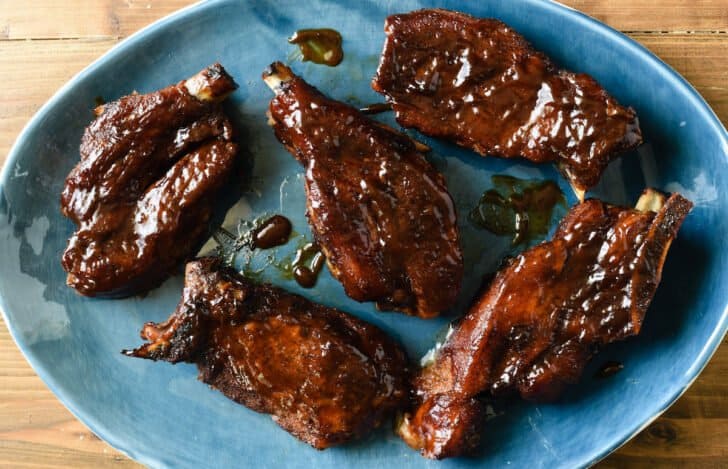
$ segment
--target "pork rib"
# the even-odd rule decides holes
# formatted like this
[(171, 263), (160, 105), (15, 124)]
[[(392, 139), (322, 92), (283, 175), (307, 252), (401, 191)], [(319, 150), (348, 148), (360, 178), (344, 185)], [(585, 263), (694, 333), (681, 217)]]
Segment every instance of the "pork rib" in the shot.
[(425, 159), (411, 139), (366, 117), (355, 108), (326, 97), (280, 63), (274, 63), (263, 77), (276, 94), (270, 103), (269, 114), (276, 136), (304, 167), (308, 218), (317, 242), (325, 254), (331, 272), (343, 285), (347, 294), (357, 301), (376, 301), (380, 309), (393, 309), (426, 318), (434, 316), (452, 306), (460, 289), (463, 272), (463, 262), (456, 222), (456, 212), (442, 175)]
[(533, 49), (525, 39), (504, 23), (491, 19), (479, 19), (460, 13), (435, 9), (389, 16), (385, 25), (386, 39), (377, 73), (372, 83), (373, 88), (384, 95), (391, 104), (401, 125), (415, 128), (428, 135), (447, 139), (481, 154), (507, 158), (522, 157), (535, 162), (555, 162), (582, 200), (583, 193), (598, 182), (603, 171), (616, 154), (635, 147), (643, 141), (634, 109), (622, 107), (590, 76), (558, 69), (545, 55)]
[(253, 283), (215, 258), (202, 258), (187, 264), (183, 296), (176, 310), (165, 323), (157, 324), (149, 323), (142, 329), (142, 338), (150, 342), (126, 355), (175, 363), (183, 361), (197, 364), (201, 379), (233, 400), (259, 412), (271, 414), (274, 421), (293, 435), (320, 450), (360, 437), (377, 427), (402, 405), (407, 397), (408, 368), (406, 355), (399, 346), (377, 328), (343, 312), (319, 305), (270, 285)]
[(77, 225), (77, 230), (70, 238), (61, 263), (68, 273), (67, 284), (86, 296), (124, 296), (150, 289), (162, 281), (170, 272), (191, 255), (205, 238), (215, 196), (231, 174), (237, 153), (237, 146), (233, 141), (233, 127), (219, 103), (238, 87), (220, 64), (214, 64), (187, 80), (149, 94), (133, 94), (96, 108), (97, 118), (85, 129), (80, 148), (81, 161), (67, 176), (61, 198), (61, 212)]
[(423, 368), (414, 381), (417, 404), (402, 420), (398, 431), (408, 444), (431, 458), (444, 458), (468, 452), (477, 444), (483, 410), (481, 398), (517, 393), (527, 400), (546, 401), (557, 398), (565, 386), (578, 380), (585, 365), (600, 346), (638, 334), (645, 314), (659, 283), (666, 254), (692, 204), (677, 193), (666, 200), (655, 191), (647, 190), (635, 209), (613, 206), (591, 199), (573, 207), (560, 224), (552, 240), (540, 244), (519, 255), (500, 271), (436, 354), (433, 362)]

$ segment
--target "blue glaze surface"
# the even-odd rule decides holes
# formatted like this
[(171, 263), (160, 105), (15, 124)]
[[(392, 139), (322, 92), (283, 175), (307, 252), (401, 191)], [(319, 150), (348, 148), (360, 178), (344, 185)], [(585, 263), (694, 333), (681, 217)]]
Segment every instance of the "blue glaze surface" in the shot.
[[(239, 406), (197, 380), (193, 365), (172, 365), (127, 358), (118, 351), (141, 344), (138, 334), (143, 322), (164, 320), (174, 308), (181, 293), (181, 275), (143, 297), (112, 301), (82, 298), (66, 286), (59, 259), (74, 225), (59, 214), (59, 196), (64, 178), (77, 160), (81, 133), (91, 119), (96, 95), (111, 100), (135, 90), (146, 92), (177, 82), (219, 59), (242, 87), (231, 97), (231, 109), (242, 126), (244, 154), (255, 159), (252, 189), (228, 214), (225, 225), (234, 228), (239, 218), (251, 219), (264, 213), (283, 213), (293, 221), (295, 231), (311, 238), (305, 219), (301, 169), (273, 136), (264, 113), (271, 95), (259, 77), (269, 62), (288, 59), (296, 72), (331, 96), (359, 106), (382, 100), (369, 86), (384, 38), (382, 25), (387, 14), (429, 6), (419, 1), (334, 2), (252, 1), (213, 1), (188, 8), (132, 36), (79, 74), (39, 111), (18, 139), (8, 159), (0, 184), (0, 304), (10, 331), (31, 365), (61, 401), (99, 436), (137, 460), (153, 467), (402, 467), (583, 467), (605, 456), (667, 408), (697, 376), (726, 333), (728, 311), (728, 189), (728, 135), (713, 113), (686, 81), (636, 43), (584, 15), (553, 3), (533, 0), (479, 2), (441, 1), (439, 6), (504, 20), (566, 68), (591, 74), (621, 102), (638, 110), (646, 144), (612, 164), (592, 195), (614, 203), (632, 204), (646, 185), (682, 193), (696, 204), (668, 255), (663, 278), (640, 337), (608, 347), (592, 362), (579, 385), (573, 386), (559, 403), (539, 406), (515, 401), (498, 404), (484, 430), (484, 450), (478, 457), (437, 462), (425, 460), (408, 448), (387, 428), (358, 443), (319, 452), (291, 437), (266, 417)], [(458, 206), (466, 261), (466, 283), (457, 312), (463, 311), (484, 273), (493, 270), (504, 255), (512, 253), (508, 240), (471, 227), (465, 215), (497, 173), (556, 179), (567, 194), (568, 186), (551, 167), (481, 157), (448, 144), (423, 138), (433, 149), (432, 161), (443, 171)], [(397, 314), (377, 313), (371, 305), (350, 301), (326, 270), (313, 290), (302, 290), (270, 266), (259, 275), (266, 280), (371, 321), (398, 337), (414, 358), (428, 350), (448, 319), (425, 321)], [(286, 38), (299, 28), (331, 27), (343, 33), (345, 60), (333, 69), (298, 61)], [(624, 370), (609, 379), (594, 380), (594, 372), (608, 359), (624, 363)], [(274, 254), (279, 260), (296, 247), (291, 243)]]

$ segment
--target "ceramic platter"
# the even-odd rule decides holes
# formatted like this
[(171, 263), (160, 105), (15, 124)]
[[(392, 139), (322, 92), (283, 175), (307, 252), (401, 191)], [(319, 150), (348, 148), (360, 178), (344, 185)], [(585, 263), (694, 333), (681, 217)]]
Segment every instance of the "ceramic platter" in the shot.
[[(64, 178), (77, 161), (81, 131), (90, 122), (96, 95), (111, 100), (134, 91), (149, 92), (185, 78), (219, 60), (242, 86), (231, 97), (230, 110), (241, 128), (243, 156), (255, 162), (249, 191), (227, 212), (226, 227), (236, 230), (238, 221), (280, 212), (292, 220), (300, 241), (311, 236), (305, 217), (301, 168), (277, 141), (266, 123), (265, 111), (271, 94), (259, 76), (269, 63), (280, 59), (330, 96), (357, 105), (382, 101), (369, 87), (384, 39), (383, 25), (386, 15), (429, 6), (419, 1), (329, 1), (210, 1), (190, 7), (135, 34), (77, 75), (40, 110), (20, 136), (6, 163), (0, 188), (0, 304), (13, 337), (39, 376), (68, 408), (100, 437), (136, 460), (153, 467), (400, 467), (573, 467), (590, 465), (618, 447), (660, 414), (691, 384), (722, 340), (727, 326), (728, 136), (712, 111), (685, 80), (635, 42), (582, 14), (548, 1), (526, 0), (478, 2), (442, 1), (437, 5), (507, 22), (563, 67), (593, 75), (617, 100), (638, 110), (646, 144), (613, 163), (591, 195), (613, 203), (632, 205), (645, 186), (680, 192), (696, 204), (669, 253), (663, 279), (639, 337), (606, 348), (588, 367), (579, 385), (571, 387), (561, 401), (545, 406), (511, 400), (493, 407), (494, 416), (483, 426), (483, 451), (478, 457), (437, 462), (423, 459), (385, 427), (358, 443), (319, 452), (296, 440), (265, 416), (239, 406), (197, 380), (194, 365), (158, 363), (121, 356), (120, 350), (140, 345), (139, 331), (144, 322), (166, 319), (180, 297), (182, 277), (176, 276), (146, 296), (113, 301), (83, 298), (66, 286), (59, 259), (74, 225), (59, 212), (59, 196)], [(485, 273), (494, 270), (503, 256), (515, 253), (508, 240), (475, 228), (465, 217), (496, 173), (558, 181), (572, 204), (575, 200), (564, 180), (550, 167), (481, 157), (442, 142), (420, 137), (433, 148), (431, 160), (444, 174), (458, 208), (466, 263), (466, 280), (457, 311), (462, 312)], [(350, 301), (339, 284), (325, 271), (314, 289), (304, 291), (270, 265), (258, 277), (325, 304), (343, 309), (385, 329), (403, 343), (412, 357), (421, 357), (446, 325), (447, 318), (426, 321), (394, 313), (377, 313), (372, 305)], [(299, 28), (332, 27), (343, 34), (345, 60), (334, 68), (300, 62), (287, 38)], [(608, 379), (594, 379), (595, 371), (608, 360), (621, 361), (625, 369)], [(294, 241), (272, 253), (279, 259), (291, 253)]]

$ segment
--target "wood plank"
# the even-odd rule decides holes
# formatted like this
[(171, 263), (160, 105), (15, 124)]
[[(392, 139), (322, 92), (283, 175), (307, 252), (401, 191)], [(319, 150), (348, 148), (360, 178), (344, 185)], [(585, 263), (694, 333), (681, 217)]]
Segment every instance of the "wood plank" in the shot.
[[(11, 0), (0, 0), (0, 38), (15, 40), (31, 38), (59, 38), (101, 36), (107, 36), (114, 35), (109, 1), (84, 0), (69, 2), (46, 0), (38, 0), (28, 3), (28, 8), (17, 8), (17, 1)], [(48, 20), (38, 21), (39, 15), (44, 15)]]
[(0, 55), (2, 62), (0, 69), (0, 82), (4, 84), (0, 89), (0, 163), (4, 160), (17, 136), (32, 115), (66, 82), (72, 78), (75, 74), (101, 55), (118, 41), (112, 40), (86, 40), (48, 41), (0, 41)]
[(624, 456), (619, 452), (609, 456), (607, 460), (596, 465), (594, 469), (652, 469), (663, 468), (667, 469), (682, 468), (721, 469), (726, 469), (726, 456), (708, 457), (703, 457), (698, 461), (692, 458), (672, 457), (642, 457), (638, 458), (630, 456)]
[(112, 14), (118, 23), (118, 30), (122, 37), (128, 36), (157, 19), (168, 15), (182, 8), (196, 3), (196, 1), (190, 0), (112, 0)]
[(27, 39), (58, 39), (100, 37), (117, 39), (128, 35), (158, 19), (195, 2), (190, 0), (52, 0), (35, 0), (27, 3), (24, 8), (18, 8), (17, 0), (0, 0), (0, 39), (10, 40)]
[(131, 468), (140, 469), (144, 467), (133, 461), (122, 454), (107, 446), (83, 451), (46, 443), (36, 444), (30, 444), (20, 441), (0, 441), (0, 463), (3, 467), (19, 469), (24, 468), (47, 468), (51, 467), (68, 468)]
[[(711, 385), (709, 382), (703, 381), (683, 397), (676, 402), (669, 410), (667, 416), (674, 419), (728, 419), (728, 404), (727, 406), (728, 387), (725, 383), (725, 373), (718, 370), (718, 366), (713, 366), (712, 373), (706, 376), (707, 379), (722, 380), (720, 388)], [(728, 355), (727, 352), (720, 355)]]
[[(99, 37), (114, 38), (124, 37), (157, 19), (193, 3), (191, 0), (65, 0), (61, 2), (56, 0), (34, 0), (21, 8), (17, 8), (17, 0), (0, 0), (0, 39), (37, 39)], [(632, 31), (724, 31), (728, 31), (728, 8), (724, 0), (644, 0), (637, 2), (630, 0), (561, 0), (566, 5), (585, 12), (619, 30)]]
[(616, 29), (623, 31), (649, 31), (662, 32), (677, 31), (681, 32), (694, 31), (728, 31), (728, 6), (725, 0), (567, 0), (560, 0), (563, 4), (584, 12)]
[(631, 34), (630, 36), (645, 46), (689, 81), (701, 94), (713, 109), (724, 126), (728, 126), (728, 35), (718, 34), (707, 35), (679, 34), (662, 35), (646, 34)]
[(634, 456), (655, 458), (674, 457), (697, 459), (704, 457), (728, 457), (728, 419), (673, 419), (668, 416), (664, 416), (652, 424), (644, 431), (635, 437), (630, 443), (620, 450), (621, 456)]

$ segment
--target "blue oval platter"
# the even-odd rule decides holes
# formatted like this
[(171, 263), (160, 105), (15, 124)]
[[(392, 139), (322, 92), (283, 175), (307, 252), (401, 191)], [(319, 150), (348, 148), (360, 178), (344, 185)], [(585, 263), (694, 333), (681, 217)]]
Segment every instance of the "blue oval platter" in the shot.
[[(305, 202), (299, 165), (276, 140), (264, 114), (272, 94), (259, 77), (269, 63), (280, 59), (328, 95), (357, 106), (383, 101), (370, 87), (384, 39), (385, 16), (433, 5), (417, 1), (249, 1), (211, 1), (189, 7), (135, 34), (77, 75), (38, 112), (19, 137), (2, 172), (0, 199), (0, 306), (12, 335), (34, 369), (61, 401), (96, 434), (137, 461), (153, 467), (286, 467), (290, 468), (425, 467), (584, 467), (598, 461), (637, 433), (673, 403), (696, 378), (724, 337), (728, 323), (728, 134), (708, 106), (686, 81), (640, 45), (592, 19), (560, 5), (540, 0), (440, 1), (437, 6), (505, 21), (566, 69), (590, 74), (623, 104), (637, 109), (646, 143), (613, 163), (590, 195), (614, 203), (632, 205), (645, 186), (680, 192), (695, 204), (667, 258), (662, 280), (640, 336), (604, 349), (560, 401), (545, 406), (516, 401), (497, 403), (483, 429), (484, 446), (479, 456), (442, 461), (427, 461), (397, 438), (388, 426), (360, 442), (317, 452), (280, 429), (269, 417), (244, 408), (198, 381), (194, 365), (158, 363), (125, 357), (119, 351), (140, 345), (139, 330), (146, 321), (162, 321), (176, 308), (183, 280), (179, 274), (145, 296), (118, 300), (85, 299), (66, 286), (59, 258), (74, 227), (59, 211), (59, 197), (65, 176), (77, 162), (80, 136), (93, 117), (94, 98), (116, 99), (133, 91), (150, 92), (183, 79), (219, 60), (241, 86), (230, 98), (230, 109), (241, 128), (243, 156), (255, 160), (248, 192), (228, 211), (224, 223), (229, 230), (265, 214), (282, 213), (292, 220), (299, 241), (312, 238), (304, 216)], [(455, 315), (463, 312), (484, 274), (494, 270), (503, 256), (515, 253), (508, 239), (473, 228), (466, 216), (496, 174), (557, 180), (572, 204), (576, 201), (565, 182), (552, 167), (483, 157), (449, 144), (417, 136), (432, 147), (431, 161), (444, 173), (458, 207), (466, 265), (466, 281)], [(448, 318), (426, 321), (394, 313), (378, 313), (372, 305), (348, 300), (340, 284), (325, 271), (314, 289), (302, 289), (270, 265), (270, 259), (251, 259), (257, 277), (377, 324), (402, 342), (414, 360), (425, 354), (446, 325)], [(331, 27), (343, 33), (345, 60), (335, 69), (303, 61), (286, 39), (299, 28)], [(624, 364), (623, 371), (607, 379), (593, 378), (600, 366), (610, 359)], [(271, 253), (277, 260), (290, 254), (296, 243), (291, 242)], [(394, 122), (388, 114), (376, 118)]]

